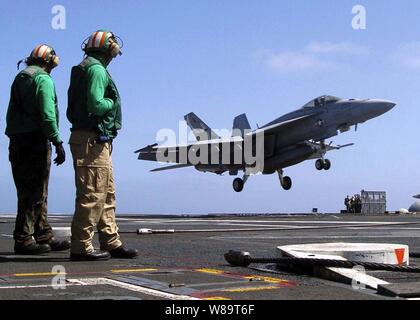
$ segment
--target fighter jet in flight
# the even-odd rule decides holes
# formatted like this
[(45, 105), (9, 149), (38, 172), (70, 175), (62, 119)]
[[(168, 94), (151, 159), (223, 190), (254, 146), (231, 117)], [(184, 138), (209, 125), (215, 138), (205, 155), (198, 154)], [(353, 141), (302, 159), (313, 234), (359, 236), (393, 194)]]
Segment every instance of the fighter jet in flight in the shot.
[[(227, 172), (232, 176), (237, 176), (240, 171), (244, 172), (243, 178), (236, 178), (233, 183), (233, 187), (236, 192), (242, 192), (249, 176), (262, 173), (266, 175), (278, 173), (281, 186), (286, 190), (290, 190), (292, 186), (292, 179), (284, 175), (284, 169), (308, 160), (314, 159), (316, 170), (330, 170), (331, 162), (324, 156), (330, 151), (352, 146), (353, 144), (338, 146), (326, 143), (327, 139), (348, 131), (354, 126), (357, 131), (357, 126), (371, 119), (381, 116), (395, 107), (396, 103), (387, 100), (365, 99), (343, 99), (332, 96), (322, 96), (309, 102), (299, 109), (285, 115), (255, 130), (251, 130), (248, 119), (245, 114), (236, 117), (234, 121), (232, 138), (221, 138), (215, 132), (193, 113), (188, 114), (185, 119), (197, 138), (197, 142), (191, 144), (170, 146), (166, 145), (160, 146), (155, 144), (136, 151), (140, 160), (156, 161), (176, 164), (171, 166), (151, 170), (154, 172), (189, 167), (193, 167), (201, 172), (209, 172), (221, 175)], [(246, 161), (246, 145), (250, 146), (251, 162)]]

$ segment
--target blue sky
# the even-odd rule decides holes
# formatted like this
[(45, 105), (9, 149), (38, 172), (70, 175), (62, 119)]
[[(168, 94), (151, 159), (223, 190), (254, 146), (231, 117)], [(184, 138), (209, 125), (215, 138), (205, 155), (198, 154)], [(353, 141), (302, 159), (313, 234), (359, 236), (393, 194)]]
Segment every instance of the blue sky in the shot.
[[(124, 40), (124, 55), (112, 63), (110, 70), (123, 97), (124, 128), (115, 144), (114, 163), (117, 185), (118, 213), (306, 212), (316, 206), (323, 212), (336, 212), (342, 208), (344, 197), (364, 189), (384, 190), (388, 192), (390, 211), (409, 206), (413, 202), (411, 196), (420, 192), (418, 183), (420, 150), (418, 146), (420, 105), (420, 30), (418, 23), (420, 4), (417, 0), (393, 1), (304, 0), (276, 1), (233, 0), (119, 1), (46, 1), (3, 0), (0, 13), (0, 35), (4, 47), (0, 67), (0, 104), (4, 110), (0, 115), (0, 130), (4, 133), (6, 112), (11, 84), (16, 73), (16, 62), (27, 55), (39, 43), (50, 43), (61, 57), (61, 64), (53, 73), (60, 102), (62, 139), (68, 142), (69, 124), (65, 118), (66, 103), (71, 67), (82, 60), (80, 44), (92, 31), (103, 28), (111, 29)], [(254, 128), (303, 105), (313, 98), (324, 93), (348, 98), (382, 98), (396, 101), (399, 105), (391, 112), (361, 126), (357, 133), (349, 132), (333, 139), (335, 143), (356, 142), (355, 147), (332, 153), (328, 156), (334, 164), (330, 172), (317, 172), (312, 161), (285, 170), (294, 180), (294, 189), (288, 193), (281, 189), (276, 175), (251, 177), (242, 195), (234, 193), (231, 186), (233, 178), (199, 173), (191, 169), (154, 174), (148, 172), (157, 166), (153, 163), (139, 162), (133, 152), (137, 149), (154, 142), (157, 131), (162, 128), (178, 129), (178, 124), (185, 114), (193, 111), (214, 128), (230, 128), (236, 115), (246, 112)], [(68, 160), (64, 166), (52, 169), (49, 203), (51, 212), (73, 213), (75, 191), (70, 152), (67, 146)], [(0, 138), (0, 212), (10, 213), (15, 211), (16, 197), (7, 155), (8, 139), (3, 134)], [(364, 5), (367, 11), (367, 30), (352, 29), (352, 7), (358, 4)], [(58, 3), (66, 8), (66, 30), (53, 30), (51, 8)]]

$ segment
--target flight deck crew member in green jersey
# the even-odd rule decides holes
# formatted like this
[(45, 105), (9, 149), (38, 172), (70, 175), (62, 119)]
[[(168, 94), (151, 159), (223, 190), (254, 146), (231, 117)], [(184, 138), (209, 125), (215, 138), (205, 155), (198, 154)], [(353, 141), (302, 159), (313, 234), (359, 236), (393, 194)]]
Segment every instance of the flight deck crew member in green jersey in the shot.
[(54, 83), (50, 75), (51, 71), (59, 65), (59, 59), (53, 48), (47, 45), (39, 45), (33, 50), (28, 58), (21, 60), (18, 64), (25, 62), (28, 66), (16, 76), (11, 89), (11, 95), (6, 118), (7, 122), (6, 135), (10, 138), (9, 153), (13, 176), (17, 191), (18, 205), (14, 234), (15, 246), (15, 253), (22, 255), (36, 255), (54, 251), (68, 250), (70, 246), (70, 241), (59, 241), (54, 238), (52, 229), (48, 222), (47, 211), (48, 186), (51, 164), (51, 142), (55, 147), (57, 156), (54, 161), (56, 165), (60, 165), (65, 162), (65, 152), (60, 138), (57, 100)]
[[(138, 254), (137, 250), (125, 248), (119, 236), (115, 213), (116, 207), (115, 187), (112, 160), (113, 142), (122, 126), (121, 107), (121, 101), (119, 93), (115, 84), (107, 69), (108, 64), (121, 53), (121, 47), (116, 36), (111, 32), (100, 30), (92, 34), (83, 44), (86, 55), (83, 61), (72, 69), (70, 88), (68, 92), (68, 101), (67, 118), (72, 123), (70, 143), (75, 173), (76, 191), (76, 207), (72, 223), (71, 256), (71, 261), (89, 261), (106, 260), (110, 258), (121, 258), (128, 259), (135, 258)], [(95, 251), (92, 243), (95, 226), (99, 232), (100, 251)]]

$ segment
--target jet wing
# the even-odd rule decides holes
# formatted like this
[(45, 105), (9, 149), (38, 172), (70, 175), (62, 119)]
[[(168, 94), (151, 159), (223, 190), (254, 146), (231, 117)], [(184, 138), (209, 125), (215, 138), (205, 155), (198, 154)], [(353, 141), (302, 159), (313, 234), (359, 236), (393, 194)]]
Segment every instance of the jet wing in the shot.
[(253, 135), (264, 134), (274, 134), (272, 133), (278, 134), (285, 130), (289, 130), (294, 127), (297, 126), (301, 123), (305, 123), (307, 119), (314, 117), (324, 112), (320, 111), (316, 111), (297, 118), (277, 123), (263, 127), (248, 134), (247, 136)]
[(190, 154), (196, 154), (201, 150), (208, 148), (209, 157), (213, 151), (218, 153), (222, 150), (226, 150), (228, 146), (231, 153), (235, 151), (235, 145), (242, 145), (243, 139), (242, 137), (230, 137), (232, 138), (221, 139), (223, 138), (196, 142), (192, 144), (180, 145), (165, 145), (159, 146), (158, 144), (150, 145), (135, 152), (139, 154), (138, 159), (166, 163), (175, 163), (187, 166), (191, 165), (186, 156)]
[(173, 159), (173, 161), (164, 161), (167, 163), (177, 163), (176, 158), (177, 160), (177, 155), (180, 151), (180, 150), (184, 148), (188, 148), (188, 146), (159, 146), (158, 144), (154, 144), (138, 150), (134, 153), (139, 153), (138, 159), (141, 160), (154, 161), (158, 162), (162, 158), (169, 159)]
[(158, 168), (151, 170), (151, 172), (157, 172), (171, 170), (179, 169), (188, 167), (192, 167), (192, 165), (190, 164), (180, 164), (176, 165), (170, 166)]

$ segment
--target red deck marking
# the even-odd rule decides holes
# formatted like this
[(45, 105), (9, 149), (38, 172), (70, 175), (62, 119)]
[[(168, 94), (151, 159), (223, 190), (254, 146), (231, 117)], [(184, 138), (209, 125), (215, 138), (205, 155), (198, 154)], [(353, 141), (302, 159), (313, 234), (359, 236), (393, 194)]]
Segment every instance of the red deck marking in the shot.
[(395, 253), (397, 258), (398, 264), (401, 265), (404, 263), (405, 251), (405, 249), (395, 249)]

